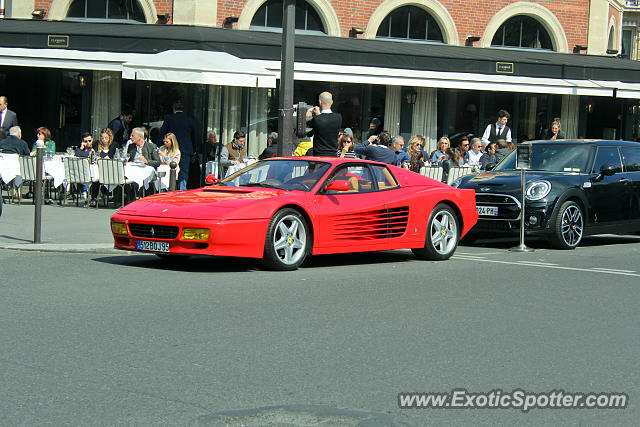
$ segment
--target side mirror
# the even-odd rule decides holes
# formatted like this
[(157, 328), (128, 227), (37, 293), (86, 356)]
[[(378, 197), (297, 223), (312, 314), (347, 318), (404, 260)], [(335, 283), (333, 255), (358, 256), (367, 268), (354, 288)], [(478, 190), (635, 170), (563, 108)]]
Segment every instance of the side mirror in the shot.
[(206, 184), (211, 185), (221, 182), (221, 180), (216, 177), (216, 176), (212, 174), (208, 174), (205, 180)]
[(493, 163), (488, 163), (485, 167), (485, 169), (486, 171), (490, 171), (494, 169), (496, 167), (497, 163), (491, 162)]
[(350, 185), (348, 181), (344, 180), (335, 180), (325, 187), (325, 191), (336, 191), (341, 192), (350, 190)]
[(611, 176), (615, 174), (616, 172), (616, 167), (610, 164), (605, 164), (600, 167), (600, 174), (603, 176)]

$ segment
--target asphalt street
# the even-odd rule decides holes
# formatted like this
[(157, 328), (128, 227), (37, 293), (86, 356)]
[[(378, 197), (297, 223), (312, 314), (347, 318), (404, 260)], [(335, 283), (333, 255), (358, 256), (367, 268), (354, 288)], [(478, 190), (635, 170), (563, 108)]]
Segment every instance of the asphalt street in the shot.
[[(415, 260), (409, 251), (312, 257), (298, 272), (262, 272), (251, 259), (195, 258), (181, 265), (168, 265), (152, 255), (117, 253), (74, 254), (0, 249), (0, 262), (3, 272), (0, 287), (0, 425), (87, 425), (142, 424), (246, 426), (271, 425), (507, 425), (576, 424), (637, 425), (640, 380), (637, 367), (640, 284), (640, 237), (595, 237), (574, 251), (554, 251), (541, 242), (531, 242), (537, 251), (526, 254), (507, 251), (516, 242), (494, 242), (460, 247), (452, 260), (436, 263)], [(630, 402), (626, 409), (534, 409), (526, 413), (513, 409), (399, 409), (399, 392), (444, 392), (457, 388), (478, 392), (520, 389), (530, 391), (627, 392)]]

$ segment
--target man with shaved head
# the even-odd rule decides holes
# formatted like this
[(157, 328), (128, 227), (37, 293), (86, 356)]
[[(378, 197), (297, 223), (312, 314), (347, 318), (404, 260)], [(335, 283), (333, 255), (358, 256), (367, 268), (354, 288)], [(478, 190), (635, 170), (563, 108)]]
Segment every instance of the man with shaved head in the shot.
[(313, 115), (310, 122), (311, 131), (308, 132), (307, 136), (313, 136), (313, 151), (315, 156), (337, 157), (338, 134), (342, 126), (342, 118), (341, 114), (332, 112), (331, 108), (333, 101), (331, 93), (324, 92), (319, 95), (319, 106), (315, 106), (313, 110), (310, 110), (309, 114)]

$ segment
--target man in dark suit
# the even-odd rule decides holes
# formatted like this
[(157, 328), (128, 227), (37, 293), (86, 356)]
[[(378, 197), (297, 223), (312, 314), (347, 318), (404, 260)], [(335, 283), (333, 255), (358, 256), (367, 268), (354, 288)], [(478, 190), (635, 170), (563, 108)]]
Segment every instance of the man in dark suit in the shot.
[(133, 143), (129, 145), (128, 154), (128, 160), (132, 162), (136, 161), (144, 163), (157, 169), (161, 162), (157, 151), (157, 147), (151, 142), (145, 141), (144, 134), (144, 130), (141, 128), (133, 128), (131, 135), (131, 139)]
[(163, 124), (160, 131), (160, 136), (164, 138), (167, 133), (172, 133), (176, 136), (180, 150), (181, 156), (179, 167), (179, 172), (177, 182), (179, 190), (186, 190), (190, 164), (192, 156), (196, 153), (197, 149), (196, 142), (197, 141), (195, 120), (183, 112), (183, 105), (181, 101), (176, 101), (173, 105), (173, 114), (165, 116)]
[(0, 141), (0, 150), (6, 154), (10, 154), (29, 155), (30, 152), (27, 143), (21, 139), (21, 130), (19, 126), (14, 126), (10, 128), (8, 137)]
[(313, 137), (313, 151), (315, 156), (337, 157), (338, 137), (339, 132), (342, 125), (342, 118), (341, 114), (332, 112), (331, 108), (333, 101), (331, 93), (327, 92), (322, 92), (319, 97), (319, 106), (315, 106), (313, 110), (310, 110), (307, 114), (313, 116), (310, 122), (311, 130), (307, 135)]
[(8, 101), (6, 96), (0, 96), (0, 128), (1, 128), (8, 132), (10, 128), (14, 126), (18, 126), (18, 122), (16, 113), (8, 109)]
[(133, 112), (129, 107), (125, 107), (122, 112), (120, 116), (114, 119), (109, 123), (107, 127), (112, 130), (114, 136), (112, 144), (116, 148), (120, 148), (124, 149), (126, 143), (130, 134), (129, 127), (133, 119)]
[(271, 132), (267, 138), (267, 146), (259, 156), (258, 159), (261, 160), (277, 156), (277, 150), (278, 136), (277, 132)]

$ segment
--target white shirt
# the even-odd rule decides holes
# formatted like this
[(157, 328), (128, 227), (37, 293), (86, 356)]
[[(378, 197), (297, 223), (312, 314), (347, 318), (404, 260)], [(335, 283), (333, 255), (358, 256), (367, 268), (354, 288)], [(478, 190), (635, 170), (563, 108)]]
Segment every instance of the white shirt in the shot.
[(7, 108), (6, 108), (0, 112), (0, 126), (2, 126), (3, 125), (7, 110)]
[(480, 151), (476, 154), (473, 150), (469, 150), (468, 153), (468, 164), (472, 166), (479, 165), (479, 163), (480, 159), (484, 153), (483, 151)]
[[(486, 128), (484, 133), (481, 139), (484, 146), (488, 145), (490, 141), (489, 140), (490, 133), (492, 124), (491, 126), (491, 124), (486, 127)], [(506, 136), (505, 140), (508, 142), (512, 141), (511, 133), (511, 129), (509, 129)], [(496, 134), (500, 133), (503, 126), (499, 126), (496, 121), (495, 126), (496, 124)]]

